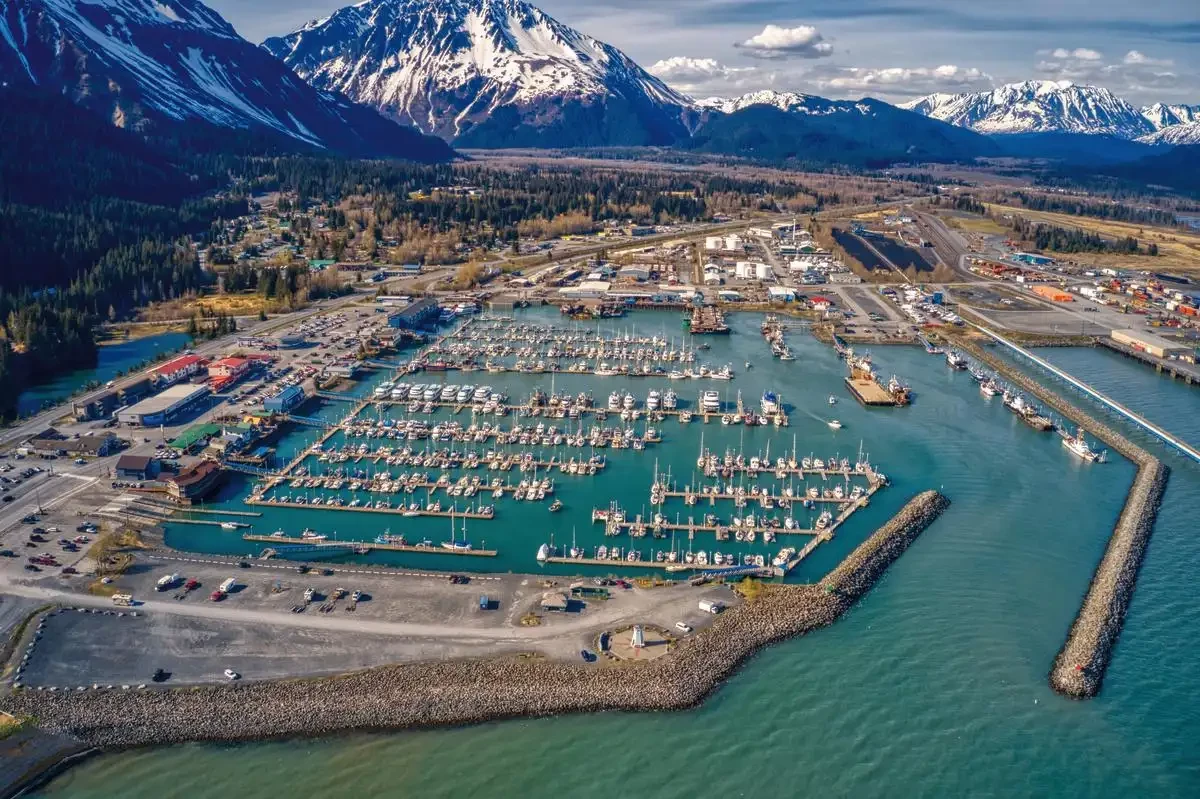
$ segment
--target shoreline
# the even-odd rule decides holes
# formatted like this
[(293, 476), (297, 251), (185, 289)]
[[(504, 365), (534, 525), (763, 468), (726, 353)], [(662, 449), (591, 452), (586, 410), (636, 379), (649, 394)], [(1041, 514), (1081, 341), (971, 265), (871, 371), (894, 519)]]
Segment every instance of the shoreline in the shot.
[(1079, 699), (1095, 697), (1099, 691), (1123, 626), (1124, 619), (1136, 588), (1137, 577), (1148, 546), (1169, 476), (1169, 468), (1150, 453), (1023, 372), (1020, 368), (985, 350), (975, 342), (958, 341), (960, 347), (1087, 431), (1136, 465), (1137, 471), (1102, 558), (1096, 568), (1075, 619), (1048, 675), (1049, 684), (1058, 694)]
[(704, 632), (679, 642), (675, 652), (656, 661), (599, 667), (518, 657), (473, 659), (393, 665), (338, 676), (181, 689), (108, 690), (62, 693), (24, 689), (10, 693), (5, 706), (18, 713), (35, 716), (44, 731), (72, 736), (88, 746), (117, 749), (193, 741), (232, 742), (329, 735), (351, 731), (378, 731), (468, 725), (504, 719), (605, 711), (674, 711), (698, 706), (748, 659), (766, 646), (833, 624), (873, 587), (886, 570), (948, 506), (950, 501), (934, 490), (918, 494), (817, 584), (767, 586), (756, 599), (726, 611)]

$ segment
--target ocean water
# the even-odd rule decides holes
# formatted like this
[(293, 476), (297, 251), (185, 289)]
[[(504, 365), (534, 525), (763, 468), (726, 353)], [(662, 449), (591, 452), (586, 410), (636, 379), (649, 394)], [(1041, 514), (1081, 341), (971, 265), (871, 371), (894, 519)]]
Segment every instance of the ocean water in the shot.
[(91, 381), (103, 383), (116, 377), (118, 372), (124, 372), (164, 352), (172, 352), (186, 346), (191, 339), (185, 332), (168, 332), (97, 347), (97, 362), (94, 367), (74, 371), (60, 375), (53, 380), (28, 389), (18, 399), (18, 413), (25, 414), (37, 412), (47, 403), (57, 404)]
[[(1200, 467), (1158, 448), (1174, 470), (1127, 622), (1099, 698), (1082, 703), (1057, 697), (1045, 679), (1103, 550), (1133, 474), (1131, 463), (1084, 465), (1073, 459), (1052, 435), (1037, 434), (980, 394), (973, 380), (916, 349), (880, 348), (874, 357), (886, 375), (894, 371), (913, 385), (916, 401), (908, 409), (867, 411), (844, 397), (840, 366), (829, 351), (797, 332), (789, 338), (800, 359), (790, 365), (769, 362), (754, 319), (739, 317), (729, 342), (715, 342), (710, 361), (757, 364), (730, 385), (756, 398), (765, 384), (779, 389), (793, 410), (791, 428), (766, 433), (773, 446), (817, 451), (857, 452), (859, 440), (894, 482), (803, 565), (800, 580), (818, 577), (916, 491), (939, 487), (954, 502), (851, 613), (829, 629), (776, 646), (756, 657), (699, 709), (671, 714), (607, 714), (505, 722), (464, 728), (225, 746), (187, 745), (114, 754), (89, 761), (57, 778), (38, 795), (50, 797), (274, 796), (614, 796), (639, 791), (651, 796), (853, 795), (858, 796), (1197, 795), (1200, 778), (1193, 742), (1200, 731), (1200, 613), (1192, 586), (1199, 555)], [(1200, 441), (1200, 393), (1101, 350), (1053, 350), (1047, 357), (1193, 442)], [(572, 484), (555, 530), (593, 528), (574, 517), (614, 496), (628, 508), (646, 492), (657, 453), (651, 448), (622, 460), (620, 473)], [(530, 569), (534, 548), (547, 534), (502, 504), (486, 537), (501, 550), (504, 567)], [(685, 455), (656, 457), (686, 482), (698, 440)], [(823, 422), (833, 412), (847, 425), (834, 433)], [(830, 393), (844, 398), (831, 410), (825, 400)], [(705, 446), (720, 427), (705, 426)]]

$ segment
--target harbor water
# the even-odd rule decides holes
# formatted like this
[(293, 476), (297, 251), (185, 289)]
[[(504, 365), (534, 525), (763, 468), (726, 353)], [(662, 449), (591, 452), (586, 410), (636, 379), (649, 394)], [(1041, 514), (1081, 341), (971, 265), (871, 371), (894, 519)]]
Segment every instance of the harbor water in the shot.
[[(801, 332), (788, 334), (796, 362), (772, 362), (753, 317), (738, 315), (728, 340), (713, 339), (704, 361), (733, 364), (739, 375), (728, 387), (755, 402), (766, 386), (778, 390), (790, 409), (791, 427), (744, 430), (713, 424), (663, 422), (664, 443), (638, 451), (607, 452), (610, 467), (599, 477), (554, 476), (565, 509), (551, 515), (542, 503), (498, 502), (495, 520), (468, 523), (469, 538), (501, 551), (496, 560), (415, 555), (404, 564), (530, 571), (536, 547), (553, 533), (602, 542), (601, 527), (590, 525), (589, 508), (617, 501), (634, 514), (646, 503), (655, 464), (685, 483), (692, 478), (701, 430), (708, 448), (791, 450), (794, 433), (800, 453), (856, 455), (860, 444), (893, 482), (800, 567), (798, 579), (812, 579), (827, 570), (918, 490), (938, 488), (954, 501), (853, 612), (827, 630), (764, 651), (699, 709), (675, 714), (617, 714), (511, 721), (467, 728), (227, 746), (189, 745), (105, 755), (64, 773), (38, 794), (49, 797), (159, 797), (185, 787), (190, 797), (308, 795), (347, 796), (613, 796), (637, 790), (654, 796), (851, 795), (1195, 795), (1200, 785), (1194, 741), (1200, 730), (1200, 610), (1194, 600), (1200, 470), (1124, 425), (1114, 423), (1174, 469), (1130, 612), (1099, 698), (1081, 703), (1054, 695), (1045, 679), (1112, 530), (1134, 470), (1118, 456), (1105, 464), (1085, 464), (1066, 451), (1054, 435), (1034, 432), (994, 399), (984, 399), (973, 379), (917, 348), (878, 348), (873, 356), (885, 378), (895, 371), (914, 388), (911, 408), (866, 410), (850, 400), (841, 384), (842, 366), (828, 349)], [(1045, 357), (1189, 441), (1200, 441), (1195, 391), (1103, 350), (1044, 351)], [(373, 519), (369, 514), (269, 509), (254, 528), (308, 526), (364, 534), (391, 525), (394, 532), (425, 524), (436, 541), (446, 519)], [(247, 552), (237, 533), (191, 526), (168, 533), (176, 547)], [(449, 381), (498, 384), (548, 387), (549, 377), (451, 373)], [(640, 399), (659, 380), (591, 379), (597, 400), (625, 381)], [(657, 318), (640, 316), (618, 322), (650, 335)], [(231, 507), (249, 486), (235, 482), (226, 489)], [(659, 325), (670, 337), (678, 317), (668, 314)], [(834, 414), (846, 425), (835, 432), (825, 422)], [(1077, 394), (1078, 404), (1105, 415)], [(689, 510), (676, 500), (667, 512)]]

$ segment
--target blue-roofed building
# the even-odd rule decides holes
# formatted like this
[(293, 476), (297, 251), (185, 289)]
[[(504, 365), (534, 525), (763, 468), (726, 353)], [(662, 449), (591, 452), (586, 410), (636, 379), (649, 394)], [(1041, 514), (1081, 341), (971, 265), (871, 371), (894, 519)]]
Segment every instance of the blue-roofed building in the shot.
[(413, 301), (403, 308), (388, 315), (388, 323), (390, 327), (397, 329), (406, 329), (411, 330), (426, 326), (436, 320), (440, 312), (436, 299), (432, 297), (423, 297)]
[(264, 401), (264, 408), (268, 411), (275, 413), (288, 413), (306, 399), (303, 389), (299, 386), (289, 386), (281, 393)]

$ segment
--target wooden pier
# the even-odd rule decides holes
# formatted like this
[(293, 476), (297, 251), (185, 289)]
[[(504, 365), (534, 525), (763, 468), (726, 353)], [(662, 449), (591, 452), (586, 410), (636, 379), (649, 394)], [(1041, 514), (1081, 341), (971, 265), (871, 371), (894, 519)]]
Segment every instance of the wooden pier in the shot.
[(430, 554), (493, 557), (498, 555), (498, 551), (479, 549), (453, 549), (428, 545), (419, 545), (333, 540), (327, 539), (318, 541), (312, 539), (252, 534), (243, 534), (242, 539), (248, 541), (270, 543), (276, 545), (325, 545), (331, 548), (344, 547), (369, 551), (373, 550)]
[(433, 517), (487, 520), (495, 518), (495, 513), (485, 514), (471, 511), (449, 510), (432, 511), (423, 509), (413, 510), (404, 507), (392, 508), (382, 508), (358, 506), (330, 505), (309, 505), (298, 503), (289, 503), (261, 498), (256, 498), (252, 496), (244, 500), (244, 504), (284, 508), (315, 510), (324, 510), (358, 512), (387, 514), (412, 517)]
[(630, 561), (623, 558), (618, 559), (576, 558), (557, 556), (549, 556), (542, 562), (555, 564), (593, 566), (616, 569), (621, 567), (634, 568), (656, 569), (674, 571), (698, 571), (718, 569), (724, 568), (710, 564), (702, 565), (697, 564), (675, 563), (640, 560)]
[(811, 497), (803, 495), (791, 497), (786, 496), (760, 493), (756, 494), (747, 493), (743, 494), (682, 491), (668, 490), (662, 492), (663, 496), (668, 499), (675, 498), (687, 500), (688, 496), (696, 499), (695, 505), (707, 500), (710, 506), (715, 505), (717, 500), (730, 501), (741, 501), (748, 506), (752, 504), (760, 504), (765, 500), (772, 502), (775, 507), (785, 507), (792, 503), (802, 504), (806, 502), (818, 503), (847, 504), (853, 502), (855, 498), (845, 496), (840, 498), (830, 497)]

